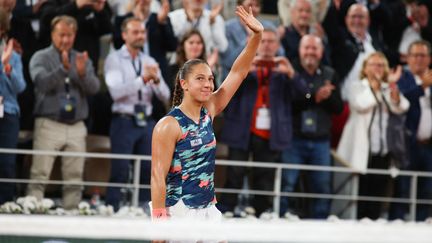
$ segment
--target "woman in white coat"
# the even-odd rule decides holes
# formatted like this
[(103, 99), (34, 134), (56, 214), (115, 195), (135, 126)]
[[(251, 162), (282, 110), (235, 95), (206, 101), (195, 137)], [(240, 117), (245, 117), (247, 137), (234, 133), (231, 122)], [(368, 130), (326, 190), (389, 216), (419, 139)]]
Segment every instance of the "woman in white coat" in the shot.
[[(394, 72), (390, 72), (388, 62), (385, 56), (379, 52), (373, 53), (364, 61), (360, 75), (360, 81), (352, 84), (349, 90), (349, 104), (351, 113), (343, 132), (337, 151), (338, 155), (351, 164), (353, 168), (358, 170), (364, 174), (367, 168), (388, 169), (390, 165), (390, 158), (388, 154), (387, 139), (387, 123), (389, 115), (389, 109), (396, 114), (401, 114), (407, 111), (409, 107), (409, 102), (399, 91), (396, 84), (401, 74), (401, 66)], [(389, 181), (389, 177), (380, 175), (372, 175), (361, 175), (359, 194), (367, 196), (385, 196)], [(358, 204), (358, 218), (368, 217), (372, 219), (380, 218), (381, 213), (381, 208), (382, 204), (377, 202), (360, 202)]]

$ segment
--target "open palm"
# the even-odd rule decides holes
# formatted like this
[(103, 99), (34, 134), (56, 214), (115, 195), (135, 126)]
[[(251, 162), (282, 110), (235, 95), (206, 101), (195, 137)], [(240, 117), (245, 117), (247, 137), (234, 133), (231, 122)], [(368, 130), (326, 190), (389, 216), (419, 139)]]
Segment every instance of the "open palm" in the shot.
[(264, 29), (263, 25), (253, 16), (251, 7), (248, 12), (242, 7), (244, 6), (237, 6), (236, 11), (237, 16), (238, 16), (243, 23), (252, 31), (255, 33), (258, 33), (263, 31)]

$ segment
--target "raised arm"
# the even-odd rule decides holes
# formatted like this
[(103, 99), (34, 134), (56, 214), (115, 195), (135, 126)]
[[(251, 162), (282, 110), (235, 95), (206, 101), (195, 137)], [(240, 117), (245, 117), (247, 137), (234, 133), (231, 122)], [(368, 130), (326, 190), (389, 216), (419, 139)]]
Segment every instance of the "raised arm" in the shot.
[(175, 148), (176, 142), (180, 138), (181, 134), (180, 126), (179, 125), (175, 118), (169, 116), (160, 120), (155, 127), (153, 132), (152, 141), (151, 183), (151, 194), (153, 213), (152, 217), (157, 218), (166, 216), (165, 202), (166, 200), (166, 178), (171, 165)]
[(257, 19), (253, 17), (251, 7), (248, 12), (241, 6), (237, 6), (236, 13), (240, 19), (248, 28), (252, 32), (246, 46), (234, 62), (231, 70), (222, 84), (216, 92), (215, 91), (206, 106), (210, 111), (213, 116), (215, 116), (223, 111), (247, 75), (249, 71), (252, 61), (256, 54), (256, 51), (260, 42), (263, 30), (264, 29), (262, 25)]

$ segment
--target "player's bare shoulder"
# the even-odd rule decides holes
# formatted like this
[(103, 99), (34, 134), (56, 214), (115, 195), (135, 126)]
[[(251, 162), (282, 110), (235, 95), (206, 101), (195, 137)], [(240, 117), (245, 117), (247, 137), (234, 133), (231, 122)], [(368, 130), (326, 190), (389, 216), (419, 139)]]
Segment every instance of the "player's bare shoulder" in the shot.
[(174, 117), (170, 116), (166, 116), (164, 117), (158, 121), (154, 128), (153, 135), (154, 136), (158, 136), (167, 139), (171, 140), (172, 139), (176, 141), (180, 139), (181, 135), (181, 130), (180, 126), (178, 122)]

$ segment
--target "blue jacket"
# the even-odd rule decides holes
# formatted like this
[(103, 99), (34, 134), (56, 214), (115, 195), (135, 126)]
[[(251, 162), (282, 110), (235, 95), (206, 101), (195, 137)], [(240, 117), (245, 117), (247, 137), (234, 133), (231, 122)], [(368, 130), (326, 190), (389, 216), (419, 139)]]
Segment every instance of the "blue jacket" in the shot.
[(4, 112), (11, 115), (20, 115), (20, 108), (17, 99), (17, 95), (23, 91), (26, 87), (26, 83), (23, 76), (23, 69), (21, 61), (21, 56), (14, 52), (13, 52), (9, 62), (12, 68), (10, 76), (6, 75), (3, 71), (3, 66), (0, 62), (0, 96), (3, 96), (4, 100), (3, 99), (4, 107)]
[[(300, 83), (301, 79), (296, 79), (290, 80), (286, 75), (279, 73), (272, 73), (270, 79), (269, 98), (270, 106), (271, 126), (270, 149), (281, 151), (288, 148), (290, 144), (292, 136), (291, 101), (294, 94), (304, 94), (305, 87)], [(250, 128), (253, 117), (252, 116), (253, 110), (257, 96), (258, 84), (258, 80), (255, 72), (249, 74), (242, 84), (239, 89), (231, 100), (224, 112), (224, 123), (220, 140), (225, 143), (230, 147), (241, 149), (248, 149), (250, 136)]]
[[(409, 100), (410, 104), (409, 109), (407, 113), (406, 126), (410, 131), (413, 136), (410, 136), (415, 139), (417, 133), (421, 115), (421, 109), (419, 99), (425, 94), (422, 86), (417, 84), (416, 83), (414, 75), (409, 71), (405, 70), (402, 75), (398, 82), (398, 86), (402, 94)], [(432, 93), (432, 89), (430, 86), (431, 91)]]

